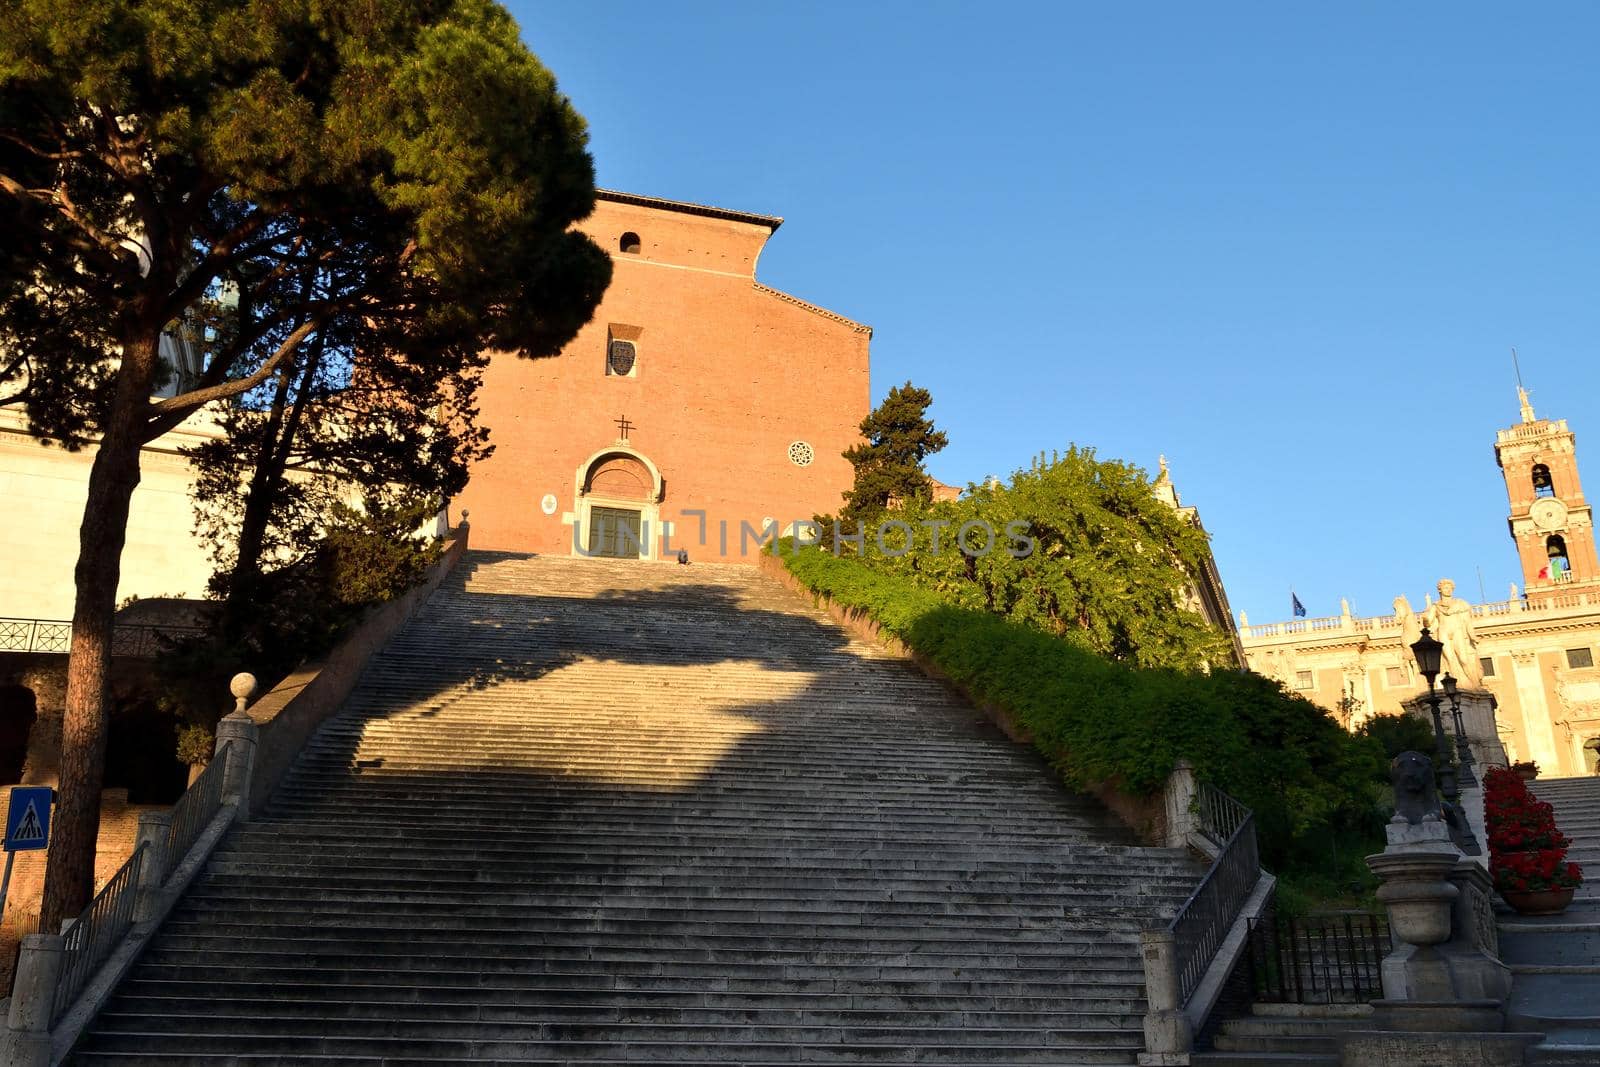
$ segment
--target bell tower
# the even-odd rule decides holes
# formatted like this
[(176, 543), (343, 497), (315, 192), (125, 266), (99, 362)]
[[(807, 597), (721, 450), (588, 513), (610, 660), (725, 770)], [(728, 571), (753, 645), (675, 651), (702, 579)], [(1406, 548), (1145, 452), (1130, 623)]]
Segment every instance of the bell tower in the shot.
[(1526, 389), (1518, 386), (1521, 422), (1497, 432), (1495, 454), (1506, 484), (1510, 509), (1508, 525), (1520, 559), (1525, 589), (1531, 597), (1577, 584), (1600, 583), (1600, 562), (1597, 558), (1592, 514), (1582, 492), (1575, 452), (1575, 438), (1565, 421), (1536, 418)]

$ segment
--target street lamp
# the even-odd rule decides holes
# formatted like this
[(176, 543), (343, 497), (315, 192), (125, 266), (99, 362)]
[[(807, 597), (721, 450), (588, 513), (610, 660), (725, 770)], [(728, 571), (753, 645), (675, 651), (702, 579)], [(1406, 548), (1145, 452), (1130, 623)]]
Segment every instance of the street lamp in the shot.
[[(1419, 639), (1410, 646), (1419, 669), (1428, 682), (1427, 700), (1434, 724), (1436, 747), (1435, 760), (1440, 792), (1445, 800), (1460, 814), (1460, 791), (1455, 769), (1448, 757), (1448, 748), (1441, 715), (1441, 699), (1435, 687), (1435, 681), (1440, 672), (1443, 644), (1431, 636), (1428, 626), (1423, 626)], [(1479, 855), (1481, 850), (1463, 816), (1460, 820), (1458, 845), (1467, 855)], [(1447, 676), (1447, 685), (1453, 689), (1455, 681)], [(1457, 828), (1452, 826), (1452, 836), (1457, 834)]]
[(1473, 768), (1476, 763), (1465, 732), (1457, 681), (1447, 673), (1441, 680), (1443, 691), (1450, 701), (1456, 742), (1459, 771), (1459, 784), (1468, 788), (1476, 788), (1478, 784)]

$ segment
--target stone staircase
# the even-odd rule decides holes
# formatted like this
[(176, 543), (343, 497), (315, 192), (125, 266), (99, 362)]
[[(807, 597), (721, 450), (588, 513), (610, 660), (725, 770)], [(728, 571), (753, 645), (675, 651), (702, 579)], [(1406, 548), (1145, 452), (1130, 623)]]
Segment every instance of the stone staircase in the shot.
[(1096, 803), (1063, 791), (1041, 761), (906, 663), (857, 640), (755, 568), (525, 557), (473, 552), (374, 662), (346, 708), (315, 737), (264, 813), (232, 832), (74, 1052), (73, 1064), (743, 1063), (1132, 1064), (1143, 1041), (1138, 929), (1175, 912), (1203, 872), (1183, 851), (1139, 847)]
[(1583, 867), (1586, 881), (1580, 886), (1568, 911), (1554, 917), (1523, 917), (1504, 911), (1499, 924), (1502, 957), (1513, 972), (1513, 989), (1508, 1008), (1513, 1027), (1523, 1031), (1541, 1031), (1547, 1035), (1544, 1043), (1530, 1050), (1529, 1062), (1552, 1065), (1600, 1065), (1600, 776), (1580, 778), (1537, 779), (1529, 785), (1539, 798), (1552, 804), (1558, 829), (1572, 839), (1567, 858)]
[(1349, 1030), (1369, 1029), (1372, 1025), (1372, 1006), (1365, 1004), (1276, 1004), (1260, 1003), (1252, 1005), (1250, 1014), (1225, 1021), (1214, 1038), (1212, 1051), (1194, 1053), (1191, 1062), (1197, 1067), (1339, 1067), (1338, 1037)]

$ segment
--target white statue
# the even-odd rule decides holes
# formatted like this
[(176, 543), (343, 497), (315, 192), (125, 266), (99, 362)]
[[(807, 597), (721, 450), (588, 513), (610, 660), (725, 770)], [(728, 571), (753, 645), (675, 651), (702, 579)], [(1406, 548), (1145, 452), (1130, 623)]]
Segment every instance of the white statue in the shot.
[(1402, 646), (1401, 653), (1401, 665), (1408, 680), (1415, 680), (1416, 665), (1409, 647), (1420, 638), (1421, 624), (1418, 618), (1414, 613), (1407, 597), (1400, 594), (1393, 601), (1395, 616), (1400, 625)]
[(1448, 578), (1438, 581), (1439, 600), (1431, 604), (1423, 616), (1424, 623), (1430, 627), (1433, 637), (1442, 643), (1441, 674), (1450, 674), (1464, 687), (1477, 689), (1482, 688), (1481, 666), (1476, 648), (1470, 604), (1453, 596), (1454, 583)]

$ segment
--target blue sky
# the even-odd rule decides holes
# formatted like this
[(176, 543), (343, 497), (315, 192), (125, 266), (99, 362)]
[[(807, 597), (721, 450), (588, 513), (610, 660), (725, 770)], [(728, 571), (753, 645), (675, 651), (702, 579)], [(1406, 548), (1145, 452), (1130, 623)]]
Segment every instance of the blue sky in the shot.
[(873, 325), (873, 398), (908, 378), (934, 392), (934, 415), (952, 442), (929, 466), (938, 478), (958, 484), (1025, 466), (1032, 454), (1076, 442), (1151, 468), (1165, 452), (1185, 502), (1200, 506), (1233, 606), (1260, 622), (1286, 617), (1291, 584), (1314, 615), (1335, 613), (1346, 595), (1358, 614), (1384, 613), (1400, 591), (1416, 602), (1444, 574), (1472, 599), (1503, 599), (1518, 574), (1492, 442), (1517, 416), (1509, 346), (1516, 345), (1538, 414), (1569, 419), (1592, 482), (1600, 486), (1600, 362), (1595, 359), (1600, 248), (1595, 107), (1600, 97), (1600, 5), (1170, 3), (962, 5), (938, 3), (658, 4), (546, 1), (511, 4), (529, 41), (588, 120), (602, 186), (785, 216), (759, 267), (762, 281)]

